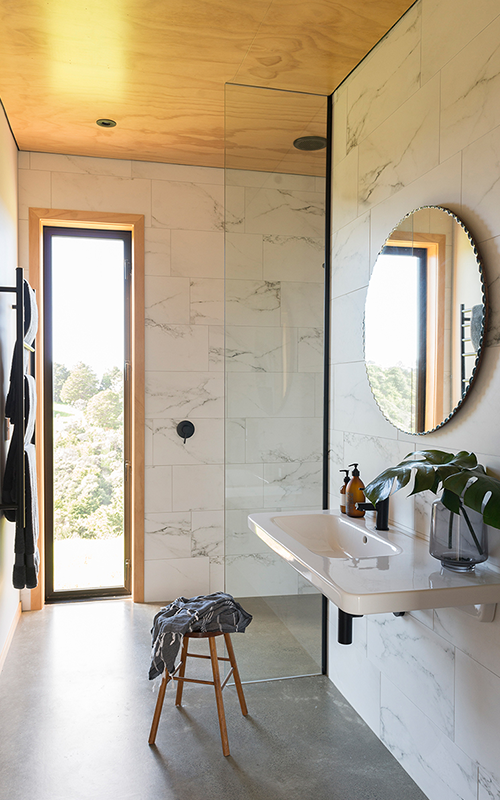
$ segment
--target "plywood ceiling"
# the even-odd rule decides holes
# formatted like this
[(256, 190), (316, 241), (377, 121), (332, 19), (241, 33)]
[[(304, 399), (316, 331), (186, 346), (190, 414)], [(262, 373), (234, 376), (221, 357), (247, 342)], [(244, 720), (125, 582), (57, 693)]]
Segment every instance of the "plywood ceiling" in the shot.
[[(143, 160), (220, 167), (224, 165), (224, 86), (227, 82), (328, 96), (364, 56), (412, 4), (409, 0), (234, 0), (16, 0), (0, 0), (0, 95), (20, 149), (47, 152)], [(272, 98), (257, 109), (255, 95), (247, 90), (237, 99), (231, 87), (230, 150), (240, 166), (266, 170), (289, 162), (289, 144), (297, 137), (324, 129), (324, 114), (307, 100), (289, 100), (289, 116), (278, 118)], [(117, 127), (105, 131), (94, 124), (99, 117), (117, 120)], [(266, 140), (261, 133), (272, 117), (272, 136)], [(293, 160), (286, 170), (296, 171)]]

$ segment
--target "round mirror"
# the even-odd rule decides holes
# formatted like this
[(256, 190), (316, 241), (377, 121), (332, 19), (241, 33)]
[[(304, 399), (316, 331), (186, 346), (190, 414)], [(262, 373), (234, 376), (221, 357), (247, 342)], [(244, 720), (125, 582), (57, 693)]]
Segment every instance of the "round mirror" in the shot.
[(420, 434), (431, 432), (448, 421), (461, 405), (470, 389), (478, 368), (486, 325), (486, 308), (485, 287), (480, 259), (472, 237), (460, 220), (448, 209), (427, 205), (406, 215), (388, 237), (377, 258), (368, 287), (365, 311), (365, 362), (372, 393), (384, 416), (397, 428), (407, 433)]

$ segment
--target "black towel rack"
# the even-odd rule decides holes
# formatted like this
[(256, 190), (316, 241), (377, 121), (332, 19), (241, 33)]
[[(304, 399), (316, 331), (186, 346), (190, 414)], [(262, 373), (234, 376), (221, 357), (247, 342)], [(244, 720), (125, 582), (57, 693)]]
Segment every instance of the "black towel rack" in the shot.
[(22, 267), (16, 267), (16, 283), (15, 287), (7, 286), (0, 286), (0, 292), (15, 293), (16, 301), (13, 307), (16, 311), (16, 344), (20, 342), (20, 355), (17, 361), (17, 369), (14, 377), (16, 396), (20, 399), (16, 404), (14, 422), (15, 427), (21, 432), (19, 452), (19, 462), (17, 466), (17, 484), (16, 495), (19, 499), (18, 503), (14, 505), (0, 504), (0, 511), (16, 510), (16, 531), (18, 526), (25, 527), (25, 472), (24, 449), (25, 421), (25, 397), (24, 374), (24, 348), (33, 351), (31, 347), (24, 342), (24, 271)]

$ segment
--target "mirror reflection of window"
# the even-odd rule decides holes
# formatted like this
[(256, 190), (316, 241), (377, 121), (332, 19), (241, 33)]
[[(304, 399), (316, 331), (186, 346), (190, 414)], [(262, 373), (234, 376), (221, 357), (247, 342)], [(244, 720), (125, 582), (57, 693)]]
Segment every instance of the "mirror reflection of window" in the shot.
[(380, 408), (389, 421), (401, 430), (411, 433), (426, 433), (439, 427), (453, 415), (470, 389), (478, 367), (485, 324), (485, 289), (479, 257), (469, 233), (454, 213), (439, 207), (424, 207), (407, 215), (392, 232), (378, 255), (368, 289), (365, 313), (365, 361), (371, 389)]

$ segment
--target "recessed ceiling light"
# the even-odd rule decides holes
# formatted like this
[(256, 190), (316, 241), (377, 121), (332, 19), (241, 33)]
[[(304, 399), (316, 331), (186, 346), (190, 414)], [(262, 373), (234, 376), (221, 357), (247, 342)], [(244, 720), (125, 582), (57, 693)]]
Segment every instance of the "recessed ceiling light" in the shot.
[(323, 149), (327, 146), (327, 142), (326, 138), (319, 136), (311, 135), (297, 138), (293, 143), (294, 147), (300, 150), (307, 151), (313, 151)]
[(116, 126), (116, 121), (109, 119), (101, 118), (103, 119), (100, 119), (96, 120), (96, 124), (101, 127), (106, 128), (111, 128)]

